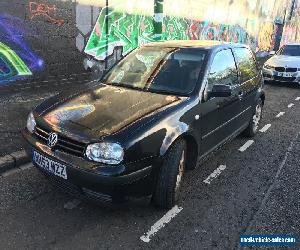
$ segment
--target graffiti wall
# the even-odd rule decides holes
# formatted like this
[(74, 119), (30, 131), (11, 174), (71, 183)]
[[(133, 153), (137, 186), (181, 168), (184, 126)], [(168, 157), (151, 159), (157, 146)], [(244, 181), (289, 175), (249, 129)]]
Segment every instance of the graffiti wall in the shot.
[[(254, 50), (272, 50), (275, 44), (276, 34), (280, 23), (274, 21), (282, 19), (285, 13), (283, 7), (288, 0), (225, 0), (219, 1), (197, 0), (142, 0), (138, 1), (132, 0), (109, 0), (109, 5), (102, 8), (96, 21), (93, 29), (85, 47), (84, 51), (88, 58), (85, 63), (87, 68), (94, 65), (99, 65), (95, 68), (105, 68), (104, 63), (97, 64), (102, 61), (106, 63), (105, 59), (109, 60), (108, 67), (111, 66), (118, 57), (117, 53), (125, 55), (136, 47), (155, 40), (156, 35), (155, 30), (155, 19), (161, 19), (162, 25), (162, 33), (160, 37), (161, 40), (197, 40), (201, 39), (216, 40), (249, 44)], [(162, 13), (154, 13), (155, 5), (158, 3), (162, 5)]]
[[(149, 42), (159, 40), (194, 40), (203, 39), (245, 43), (250, 45), (257, 50), (270, 50), (274, 47), (278, 25), (274, 20), (282, 20), (284, 16), (284, 6), (291, 0), (149, 0), (12, 0), (8, 1), (0, 1), (0, 84), (5, 84), (24, 79), (33, 80), (50, 77), (86, 74), (86, 70), (93, 70), (95, 77), (99, 77), (104, 69), (111, 67), (116, 61), (137, 47)], [(284, 41), (295, 39), (295, 32), (298, 28), (291, 22), (290, 27), (286, 27), (284, 35)]]

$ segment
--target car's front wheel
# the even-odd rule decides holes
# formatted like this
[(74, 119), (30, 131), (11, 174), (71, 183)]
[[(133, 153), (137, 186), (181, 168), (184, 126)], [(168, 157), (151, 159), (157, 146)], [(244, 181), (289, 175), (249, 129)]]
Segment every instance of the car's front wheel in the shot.
[(153, 194), (152, 201), (156, 206), (163, 208), (170, 208), (174, 206), (176, 201), (178, 200), (178, 196), (180, 191), (180, 187), (182, 182), (182, 178), (184, 173), (186, 161), (186, 144), (184, 140), (178, 140), (172, 145), (170, 150), (166, 154), (163, 164), (161, 167), (157, 182), (156, 187)]
[(253, 115), (250, 121), (248, 126), (244, 132), (244, 135), (248, 137), (254, 137), (256, 134), (258, 130), (260, 122), (262, 117), (263, 103), (261, 99), (260, 98), (256, 105), (254, 114)]

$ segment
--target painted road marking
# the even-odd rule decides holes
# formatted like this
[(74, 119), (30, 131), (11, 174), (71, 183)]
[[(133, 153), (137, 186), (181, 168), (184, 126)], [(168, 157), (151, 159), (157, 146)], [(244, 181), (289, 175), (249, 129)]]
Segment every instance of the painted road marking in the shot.
[(248, 148), (254, 143), (254, 140), (248, 140), (243, 146), (238, 149), (240, 150), (238, 151), (243, 152)]
[(173, 218), (181, 212), (183, 208), (176, 205), (175, 205), (172, 209), (167, 212), (162, 218), (155, 223), (147, 233), (140, 237), (140, 238), (142, 241), (147, 243), (150, 242), (150, 238), (153, 236), (168, 223), (170, 222), (172, 218)]
[[(289, 156), (293, 154), (293, 152), (292, 151), (300, 135), (300, 133), (297, 134), (297, 135), (291, 143), (286, 152), (284, 158), (279, 167), (274, 178), (273, 177), (273, 182), (269, 187), (263, 198), (259, 207), (256, 211), (252, 218), (252, 219), (245, 230), (242, 234), (249, 234), (252, 232), (254, 223), (258, 222), (257, 221), (257, 219), (261, 212), (266, 206), (268, 200), (269, 200), (271, 193), (274, 188), (278, 183), (278, 179), (283, 169), (284, 168)], [(239, 243), (237, 249), (239, 250), (243, 248)]]
[(294, 106), (293, 102), (292, 104), (291, 102), (288, 106), (288, 108), (290, 108)]
[(78, 207), (79, 204), (81, 204), (81, 200), (76, 199), (72, 199), (74, 200), (68, 202), (65, 204), (64, 205), (64, 209), (72, 210), (73, 209), (77, 207)]
[(300, 101), (300, 97), (298, 97), (294, 100), (299, 101)]
[(284, 115), (285, 113), (286, 112), (281, 112), (277, 114), (276, 117), (277, 118), (278, 118)]
[(258, 131), (262, 132), (266, 132), (271, 126), (271, 124), (266, 124), (263, 128)]
[(218, 168), (213, 171), (214, 172), (210, 174), (203, 182), (207, 184), (210, 184), (211, 183), (213, 179), (217, 178), (221, 173), (223, 171), (226, 169), (226, 165), (220, 165)]

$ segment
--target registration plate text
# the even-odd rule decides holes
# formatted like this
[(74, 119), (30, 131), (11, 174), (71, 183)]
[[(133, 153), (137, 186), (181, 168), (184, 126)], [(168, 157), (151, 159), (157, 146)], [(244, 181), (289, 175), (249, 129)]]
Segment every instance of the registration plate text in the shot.
[(35, 151), (33, 151), (33, 161), (40, 167), (50, 173), (60, 177), (64, 179), (67, 179), (67, 175), (66, 166), (50, 159)]
[(292, 73), (284, 72), (278, 72), (278, 76), (287, 77), (291, 77), (294, 75)]

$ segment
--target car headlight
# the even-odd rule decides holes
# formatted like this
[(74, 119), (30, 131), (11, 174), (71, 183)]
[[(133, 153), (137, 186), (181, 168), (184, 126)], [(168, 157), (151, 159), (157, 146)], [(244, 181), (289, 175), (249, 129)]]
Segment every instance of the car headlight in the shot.
[(35, 129), (36, 125), (36, 122), (32, 112), (31, 112), (28, 117), (27, 122), (27, 128), (29, 132), (33, 133)]
[(275, 69), (275, 67), (268, 64), (266, 64), (265, 63), (264, 68), (269, 69)]
[(115, 143), (105, 142), (104, 142), (102, 143), (96, 143), (88, 145), (86, 151), (86, 155), (88, 159), (98, 162), (109, 164), (119, 164), (123, 159), (124, 155), (124, 151), (120, 144)]

